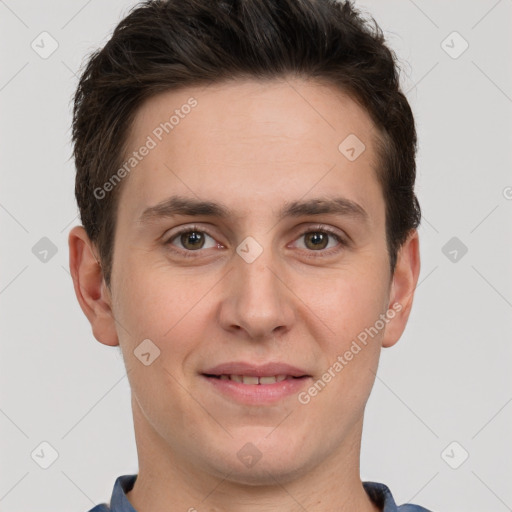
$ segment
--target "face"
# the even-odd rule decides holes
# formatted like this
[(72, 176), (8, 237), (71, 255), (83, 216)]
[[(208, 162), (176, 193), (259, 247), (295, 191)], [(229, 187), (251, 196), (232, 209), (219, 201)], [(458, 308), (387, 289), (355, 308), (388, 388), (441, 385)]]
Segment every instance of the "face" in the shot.
[[(128, 140), (129, 155), (143, 146), (152, 146), (124, 179), (118, 208), (110, 295), (111, 318), (98, 321), (94, 334), (101, 342), (121, 345), (131, 386), (136, 427), (183, 467), (242, 482), (274, 482), (268, 475), (284, 481), (354, 450), (360, 438), (363, 413), (375, 376), (381, 347), (395, 343), (404, 328), (410, 303), (404, 303), (408, 289), (390, 276), (385, 234), (385, 202), (376, 177), (375, 127), (363, 109), (335, 88), (296, 79), (289, 81), (239, 81), (164, 93), (147, 101), (138, 112)], [(171, 129), (161, 127), (178, 110)], [(395, 278), (411, 274), (410, 266), (400, 275), (400, 260)]]

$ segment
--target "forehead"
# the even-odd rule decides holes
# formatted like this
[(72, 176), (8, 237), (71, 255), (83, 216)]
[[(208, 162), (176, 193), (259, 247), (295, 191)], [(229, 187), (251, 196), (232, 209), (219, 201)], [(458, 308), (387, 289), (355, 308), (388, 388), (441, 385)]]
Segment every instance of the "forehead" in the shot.
[(129, 134), (125, 159), (145, 146), (150, 148), (129, 174), (123, 195), (128, 201), (120, 201), (133, 217), (145, 208), (176, 194), (205, 199), (216, 198), (236, 210), (254, 211), (256, 201), (267, 206), (318, 192), (324, 196), (334, 189), (360, 204), (374, 203), (380, 191), (376, 178), (377, 157), (375, 150), (376, 129), (366, 111), (348, 96), (335, 87), (298, 79), (285, 80), (247, 81), (237, 80), (201, 87), (192, 87), (162, 93), (147, 100), (138, 110)]

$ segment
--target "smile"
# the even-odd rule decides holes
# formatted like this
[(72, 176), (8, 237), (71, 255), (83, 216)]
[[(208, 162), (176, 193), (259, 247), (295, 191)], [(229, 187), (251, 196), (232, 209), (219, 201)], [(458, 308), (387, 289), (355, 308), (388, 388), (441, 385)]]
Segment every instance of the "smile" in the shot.
[(205, 375), (208, 377), (216, 378), (225, 381), (229, 380), (248, 385), (263, 385), (274, 384), (289, 379), (301, 378), (288, 375), (265, 376), (231, 375)]

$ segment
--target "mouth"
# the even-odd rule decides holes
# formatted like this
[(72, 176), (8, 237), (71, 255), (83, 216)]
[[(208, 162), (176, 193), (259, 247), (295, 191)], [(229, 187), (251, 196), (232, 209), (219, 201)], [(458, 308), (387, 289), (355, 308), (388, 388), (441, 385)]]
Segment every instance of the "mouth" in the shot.
[(256, 406), (273, 405), (296, 395), (312, 382), (312, 376), (302, 369), (284, 363), (270, 362), (263, 365), (257, 365), (245, 362), (230, 362), (215, 366), (199, 373), (207, 384), (206, 391), (226, 400), (240, 404)]
[(224, 381), (232, 381), (246, 385), (269, 385), (274, 384), (288, 380), (295, 380), (306, 379), (309, 375), (298, 376), (286, 375), (264, 376), (244, 375), (222, 374), (218, 375), (212, 374), (202, 374), (206, 377)]
[[(257, 383), (249, 378), (265, 379), (266, 378), (275, 378), (278, 382), (290, 378), (298, 378), (311, 376), (305, 370), (282, 362), (268, 362), (264, 364), (256, 364), (252, 362), (238, 361), (233, 361), (220, 364), (203, 370), (202, 374), (210, 377), (235, 380), (237, 382), (243, 382), (245, 379), (247, 384), (255, 384)], [(264, 379), (261, 383), (265, 383)]]

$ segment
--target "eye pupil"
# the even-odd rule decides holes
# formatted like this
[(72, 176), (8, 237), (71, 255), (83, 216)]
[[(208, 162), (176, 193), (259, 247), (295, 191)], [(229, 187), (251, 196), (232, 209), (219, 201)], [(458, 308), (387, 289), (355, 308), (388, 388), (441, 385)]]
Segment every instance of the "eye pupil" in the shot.
[(202, 233), (195, 231), (191, 231), (181, 235), (181, 244), (188, 249), (194, 249), (201, 248), (204, 243), (204, 236)]
[[(324, 233), (317, 232), (314, 232), (306, 234), (306, 245), (309, 248), (318, 249), (318, 248), (322, 249), (326, 247), (328, 240), (328, 235)], [(307, 244), (312, 241), (312, 248)]]

